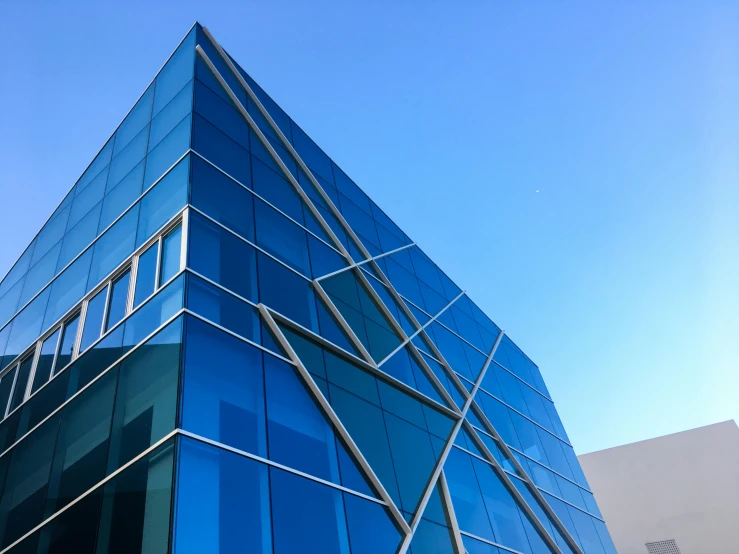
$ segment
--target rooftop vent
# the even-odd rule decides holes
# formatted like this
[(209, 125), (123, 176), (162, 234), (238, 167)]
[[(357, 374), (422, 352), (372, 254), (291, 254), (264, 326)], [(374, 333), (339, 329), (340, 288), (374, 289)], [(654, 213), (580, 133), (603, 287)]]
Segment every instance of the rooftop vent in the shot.
[(646, 543), (646, 546), (648, 554), (681, 554), (681, 553), (674, 539), (670, 539), (661, 541)]

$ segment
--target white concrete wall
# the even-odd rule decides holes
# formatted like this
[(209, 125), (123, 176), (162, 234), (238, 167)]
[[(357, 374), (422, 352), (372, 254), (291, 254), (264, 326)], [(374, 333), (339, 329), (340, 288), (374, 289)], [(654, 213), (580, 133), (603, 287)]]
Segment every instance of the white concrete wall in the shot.
[(688, 431), (582, 455), (579, 459), (605, 520), (619, 554), (646, 554), (645, 543), (671, 539), (675, 540), (682, 554), (739, 554), (739, 428), (733, 420)]

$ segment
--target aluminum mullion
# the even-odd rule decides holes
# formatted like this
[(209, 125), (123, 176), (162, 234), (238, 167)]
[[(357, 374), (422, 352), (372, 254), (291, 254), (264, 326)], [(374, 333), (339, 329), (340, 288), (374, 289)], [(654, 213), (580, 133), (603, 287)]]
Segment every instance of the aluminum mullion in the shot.
[[(465, 293), (461, 292), (428, 321), (422, 325), (419, 324), (419, 328), (405, 341), (378, 363), (378, 366), (383, 364), (406, 344), (421, 333), (443, 313)], [(391, 294), (396, 291), (392, 287)], [(413, 315), (413, 321), (417, 321)]]
[[(138, 461), (178, 434), (176, 429), (167, 434), (145, 450), (117, 469), (55, 513), (41, 522), (0, 552), (2, 554), (11, 552), (13, 548), (35, 532), (39, 530), (49, 522), (56, 518), (99, 488), (133, 465)], [(173, 471), (177, 470), (173, 466)]]
[[(272, 128), (287, 151), (291, 155), (322, 198), (333, 214), (366, 258), (373, 258), (367, 250), (343, 217), (341, 213), (330, 198), (317, 181), (308, 167), (302, 159), (248, 84), (241, 75), (220, 45), (211, 34), (207, 28), (203, 27), (203, 31), (214, 46), (220, 56), (262, 115), (265, 120)], [(319, 221), (330, 230), (330, 236), (335, 240), (350, 263), (355, 263), (348, 251), (337, 238), (301, 187), (295, 182), (296, 187), (301, 195), (308, 203), (314, 214), (319, 214)], [(259, 128), (260, 139), (273, 151), (271, 146)], [(294, 180), (291, 174), (286, 167), (282, 169)], [(207, 58), (198, 45), (196, 48)], [(235, 101), (241, 106), (240, 102), (236, 97)], [(214, 67), (210, 69), (217, 71)]]
[(368, 363), (372, 365), (376, 365), (371, 355), (367, 350), (359, 339), (354, 331), (334, 304), (330, 299), (325, 291), (318, 281), (312, 281), (314, 288), (335, 319), (337, 320), (351, 341), (354, 346)]
[(309, 373), (272, 316), (271, 312), (265, 305), (260, 303), (259, 310), (271, 330), (297, 368), (304, 382), (331, 422), (371, 483), (386, 503), (398, 526), (408, 537), (411, 533), (411, 529), (377, 476), (362, 454), (355, 442)]
[[(479, 406), (473, 402), (473, 409), (475, 414), (491, 436), (496, 440), (499, 447), (508, 458), (521, 478), (526, 484), (528, 488), (569, 546), (575, 554), (582, 554), (582, 551), (552, 508), (550, 506), (526, 471), (523, 468), (507, 445)], [(469, 426), (468, 430), (472, 430), (471, 436), (479, 446), (482, 446), (481, 450), (485, 455), (493, 460), (493, 465), (499, 466), (501, 472), (505, 473), (487, 447), (474, 431), (474, 427), (468, 422), (465, 423)], [(529, 509), (530, 515), (535, 521), (539, 521), (535, 514)], [(524, 500), (523, 505), (528, 508), (528, 505)], [(510, 480), (506, 475), (505, 479)]]
[(386, 256), (394, 254), (405, 249), (410, 248), (416, 245), (416, 243), (411, 243), (376, 256), (370, 259), (363, 260), (359, 262), (355, 262), (349, 266), (335, 271), (317, 278), (315, 280), (323, 280), (331, 277), (351, 269), (365, 265), (370, 262)]
[(473, 400), (473, 396), (482, 380), (497, 348), (503, 336), (503, 332), (501, 331), (494, 344), (482, 369), (477, 379), (471, 395), (466, 401), (464, 406), (461, 411), (461, 418), (455, 424), (440, 456), (437, 462), (433, 473), (419, 502), (410, 524), (411, 530), (411, 534), (407, 536), (400, 548), (397, 554), (405, 554), (410, 546), (412, 539), (419, 524), (432, 493), (449, 453), (452, 448), (457, 435), (465, 420), (465, 416)]
[[(511, 480), (508, 474), (501, 466), (487, 447), (474, 430), (474, 427), (466, 420), (463, 425), (474, 442), (487, 461), (492, 467), (504, 483), (509, 492), (520, 506), (525, 512), (540, 535), (555, 553), (561, 554), (561, 550), (557, 544), (555, 539), (552, 535), (544, 526), (544, 522), (541, 522)], [(532, 493), (532, 484), (526, 473), (522, 471), (513, 457), (512, 457), (508, 451), (507, 455), (514, 461), (517, 468), (522, 474), (521, 479)], [(572, 545), (564, 534), (563, 536), (575, 553), (582, 554), (582, 552), (573, 541)], [(539, 502), (539, 498), (535, 494), (535, 499)]]
[[(196, 51), (212, 72), (240, 113), (281, 169), (288, 180), (305, 203), (324, 230), (334, 242), (337, 248), (350, 264), (354, 262), (349, 253), (307, 195), (256, 123), (215, 66), (199, 45), (196, 45)], [(252, 96), (254, 92), (248, 87), (239, 73), (234, 69), (232, 64), (219, 45), (212, 38), (204, 27), (204, 31), (208, 35), (221, 56), (226, 60), (232, 72)], [(256, 103), (263, 109), (257, 99)], [(319, 187), (320, 192), (324, 191)]]
[(454, 542), (455, 554), (467, 554), (462, 540), (459, 526), (446, 479), (444, 470), (442, 470), (439, 479), (440, 497), (447, 514), (448, 521), (451, 529)]
[[(393, 327), (403, 340), (403, 344), (410, 345), (410, 340), (401, 325), (396, 319), (371, 285), (366, 277), (359, 268), (355, 271), (365, 288), (369, 289), (367, 293), (376, 303), (383, 314), (390, 322)], [(435, 387), (450, 409), (456, 413), (460, 413), (455, 403), (451, 397), (435, 375), (423, 360), (419, 360), (420, 356), (413, 352), (411, 354), (427, 377)], [(412, 324), (420, 328), (420, 325), (416, 320), (412, 320)], [(396, 348), (395, 352), (399, 351)]]
[(460, 418), (460, 413), (442, 405), (401, 381), (362, 359), (338, 346), (298, 323), (277, 312), (270, 309), (270, 313), (277, 322), (285, 325), (305, 335), (311, 340), (317, 343), (323, 348), (329, 350), (334, 354), (359, 367), (363, 370), (401, 390), (405, 393), (443, 413), (455, 421)]
[(179, 270), (181, 271), (185, 269), (187, 262), (187, 258), (189, 239), (189, 218), (190, 210), (186, 207), (182, 215), (181, 228), (180, 263)]

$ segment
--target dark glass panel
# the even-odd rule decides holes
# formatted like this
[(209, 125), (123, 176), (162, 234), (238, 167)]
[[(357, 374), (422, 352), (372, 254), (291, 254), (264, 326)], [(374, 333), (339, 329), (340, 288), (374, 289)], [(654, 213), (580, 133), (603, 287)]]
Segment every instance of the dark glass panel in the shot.
[(247, 186), (251, 184), (250, 161), (250, 152), (231, 139), (202, 117), (196, 114), (193, 117), (193, 132), (192, 141), (194, 150), (234, 179)]
[(11, 401), (8, 412), (13, 410), (21, 404), (25, 398), (25, 395), (31, 370), (33, 363), (33, 354), (21, 361), (18, 371)]
[(110, 454), (108, 458), (108, 474), (120, 467), (173, 430), (175, 426), (182, 331), (182, 317), (167, 326), (129, 356), (122, 362), (121, 367), (112, 426)]
[(452, 542), (451, 532), (447, 527), (422, 519), (414, 535), (410, 548), (411, 554), (456, 554)]
[(4, 374), (0, 383), (0, 419), (5, 416), (6, 411), (9, 401), (12, 388), (15, 378), (15, 374), (17, 370), (17, 366)]
[(43, 342), (39, 355), (31, 391), (32, 394), (40, 387), (48, 381), (53, 367), (59, 339), (60, 331), (58, 328), (54, 333)]
[(62, 412), (46, 502), (45, 517), (48, 517), (94, 486), (105, 477), (111, 422), (118, 372), (114, 370), (107, 373), (64, 408)]
[(27, 532), (40, 522), (43, 514), (53, 453), (59, 422), (58, 415), (46, 422), (35, 432), (32, 440), (25, 440), (18, 444), (12, 452), (7, 472), (6, 483), (0, 501), (0, 534), (2, 538), (0, 545), (4, 548)]
[(97, 554), (166, 554), (169, 550), (169, 537), (171, 508), (174, 448), (172, 440), (140, 459), (103, 486), (103, 495), (97, 541)]
[(262, 364), (262, 351), (208, 324), (194, 318), (187, 319), (182, 417), (182, 425), (184, 429), (235, 448), (265, 457), (267, 453), (267, 431), (265, 419), (265, 397)]
[(79, 313), (63, 324), (63, 333), (57, 361), (55, 365), (55, 371), (59, 371), (67, 365), (71, 361), (73, 352), (74, 345), (77, 334), (79, 322)]

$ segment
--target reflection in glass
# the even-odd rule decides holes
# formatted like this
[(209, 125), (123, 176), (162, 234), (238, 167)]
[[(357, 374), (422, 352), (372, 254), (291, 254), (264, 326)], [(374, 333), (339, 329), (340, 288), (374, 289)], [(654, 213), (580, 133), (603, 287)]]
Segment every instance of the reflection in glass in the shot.
[(79, 351), (81, 353), (85, 351), (93, 342), (99, 338), (101, 334), (103, 318), (108, 290), (108, 286), (106, 286), (91, 299), (88, 302), (83, 331)]
[(113, 282), (111, 292), (105, 328), (106, 331), (125, 317), (130, 279), (130, 271), (126, 271), (126, 273)]
[(154, 291), (156, 270), (158, 255), (158, 242), (156, 242), (151, 246), (142, 254), (138, 257), (138, 266), (135, 286), (134, 301), (133, 308), (137, 307), (140, 303), (151, 295)]
[(78, 328), (79, 320), (79, 313), (70, 320), (64, 324), (62, 340), (55, 368), (57, 371), (63, 368), (71, 361), (73, 354), (73, 350)]
[(180, 266), (182, 229), (179, 225), (175, 230), (168, 234), (163, 240), (161, 268), (159, 282), (159, 286), (165, 283), (179, 271)]
[(53, 367), (60, 333), (60, 329), (57, 329), (50, 337), (45, 340), (41, 348), (32, 386), (31, 393), (35, 392), (36, 390), (48, 381)]

